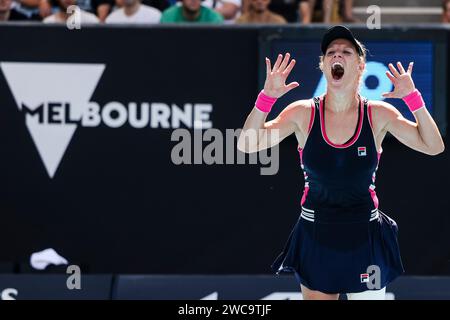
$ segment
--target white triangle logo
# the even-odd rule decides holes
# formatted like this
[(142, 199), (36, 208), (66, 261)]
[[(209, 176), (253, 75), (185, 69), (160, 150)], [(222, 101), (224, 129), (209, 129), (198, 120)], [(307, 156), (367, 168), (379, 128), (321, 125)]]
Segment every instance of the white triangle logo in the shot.
[[(3, 72), (20, 112), (24, 104), (30, 110), (35, 110), (44, 104), (53, 103), (66, 103), (70, 104), (69, 117), (73, 120), (81, 120), (83, 110), (87, 106), (105, 68), (105, 64), (82, 64), (48, 63), (1, 62), (0, 67)], [(53, 178), (75, 131), (78, 125), (74, 123), (53, 123), (41, 122), (37, 114), (25, 114), (26, 125), (38, 150), (40, 156), (50, 177)]]

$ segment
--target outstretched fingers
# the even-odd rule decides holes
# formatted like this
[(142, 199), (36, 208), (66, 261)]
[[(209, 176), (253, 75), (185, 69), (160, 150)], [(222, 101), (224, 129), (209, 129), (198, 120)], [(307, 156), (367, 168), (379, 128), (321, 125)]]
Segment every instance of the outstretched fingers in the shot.
[(297, 82), (293, 82), (289, 83), (286, 87), (286, 92), (287, 92), (299, 86), (299, 83)]
[(390, 64), (388, 66), (390, 70), (395, 78), (400, 77), (400, 75), (396, 68), (394, 67), (392, 63), (388, 63)]
[(397, 62), (397, 66), (400, 72), (400, 74), (404, 74), (405, 72), (405, 71), (401, 62)]
[(390, 73), (392, 72), (386, 71), (386, 74), (387, 76), (394, 85), (396, 78)]
[(266, 56), (265, 61), (266, 59), (266, 76), (269, 76), (271, 72), (271, 65), (270, 58), (269, 60)]
[(408, 68), (407, 72), (411, 75), (412, 73), (414, 62), (410, 62)]
[(279, 54), (272, 68), (271, 65), (271, 61), (266, 56), (266, 80), (264, 86), (264, 91), (270, 96), (279, 98), (287, 92), (299, 86), (299, 82), (292, 82), (286, 85), (286, 81), (289, 75), (296, 63), (294, 59), (291, 60), (291, 56), (288, 52), (284, 56)]
[(282, 62), (280, 66), (278, 71), (283, 72), (286, 67), (288, 64), (290, 57), (290, 53), (286, 53)]
[(287, 77), (289, 75), (296, 63), (296, 60), (294, 59), (292, 59), (288, 66), (286, 68), (283, 72), (283, 76), (284, 75)]
[[(394, 76), (391, 72), (387, 71), (386, 72), (386, 76), (389, 78), (393, 85), (395, 85), (397, 79)], [(386, 92), (381, 94), (385, 98), (393, 98), (394, 92)], [(392, 65), (393, 64), (389, 64), (389, 68), (394, 70), (396, 72), (395, 68)], [(392, 68), (390, 67), (392, 66)]]
[(278, 70), (280, 65), (282, 61), (282, 56), (283, 55), (279, 54), (275, 63), (273, 67), (272, 71), (275, 72)]

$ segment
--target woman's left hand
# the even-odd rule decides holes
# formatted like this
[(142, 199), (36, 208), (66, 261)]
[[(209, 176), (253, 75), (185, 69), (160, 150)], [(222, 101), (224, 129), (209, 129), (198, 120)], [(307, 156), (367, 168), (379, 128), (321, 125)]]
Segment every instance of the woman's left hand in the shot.
[(389, 65), (389, 68), (391, 72), (387, 71), (386, 72), (387, 77), (389, 78), (394, 86), (393, 92), (383, 93), (382, 96), (386, 98), (402, 98), (406, 96), (415, 90), (415, 86), (411, 76), (413, 67), (413, 62), (410, 62), (409, 66), (407, 71), (405, 71), (401, 63), (397, 61), (398, 72), (391, 62)]

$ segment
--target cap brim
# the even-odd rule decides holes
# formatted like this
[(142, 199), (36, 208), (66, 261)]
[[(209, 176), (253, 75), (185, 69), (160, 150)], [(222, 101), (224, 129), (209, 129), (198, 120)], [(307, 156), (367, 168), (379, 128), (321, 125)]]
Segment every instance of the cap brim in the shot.
[(356, 39), (353, 34), (347, 27), (338, 25), (340, 26), (334, 26), (328, 30), (325, 34), (322, 39), (321, 49), (324, 56), (328, 47), (334, 40), (339, 39), (345, 39), (351, 42), (355, 47), (357, 51), (360, 56), (363, 55), (363, 51), (359, 44), (357, 43)]

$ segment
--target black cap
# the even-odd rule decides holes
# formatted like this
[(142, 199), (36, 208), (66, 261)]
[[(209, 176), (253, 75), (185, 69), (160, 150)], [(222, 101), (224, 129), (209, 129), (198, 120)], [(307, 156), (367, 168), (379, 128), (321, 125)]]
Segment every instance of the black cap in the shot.
[(321, 48), (323, 54), (325, 55), (327, 49), (331, 42), (332, 42), (337, 39), (345, 39), (351, 42), (355, 47), (358, 53), (358, 55), (362, 56), (363, 55), (363, 51), (362, 47), (358, 44), (352, 32), (346, 27), (341, 25), (336, 25), (338, 26), (334, 26), (327, 30), (325, 34), (322, 39)]

